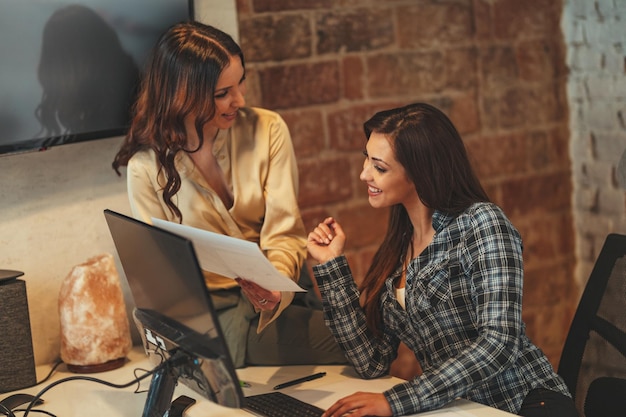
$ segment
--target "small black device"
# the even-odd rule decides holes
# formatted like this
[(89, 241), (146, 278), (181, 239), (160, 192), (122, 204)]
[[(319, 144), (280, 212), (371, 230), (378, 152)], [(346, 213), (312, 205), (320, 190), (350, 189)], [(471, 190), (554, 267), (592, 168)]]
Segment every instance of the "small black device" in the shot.
[(169, 410), (168, 417), (182, 417), (186, 409), (195, 404), (196, 400), (185, 395), (181, 395), (173, 401)]
[[(23, 393), (17, 393), (9, 396), (5, 398), (0, 401), (0, 414), (7, 414), (6, 411), (9, 410), (13, 410), (22, 405), (31, 403), (35, 398), (35, 396), (29, 394)], [(43, 400), (39, 398), (32, 405), (39, 405), (43, 404)]]
[(0, 270), (0, 283), (6, 282), (17, 278), (23, 275), (24, 275), (24, 273), (20, 271), (1, 269)]

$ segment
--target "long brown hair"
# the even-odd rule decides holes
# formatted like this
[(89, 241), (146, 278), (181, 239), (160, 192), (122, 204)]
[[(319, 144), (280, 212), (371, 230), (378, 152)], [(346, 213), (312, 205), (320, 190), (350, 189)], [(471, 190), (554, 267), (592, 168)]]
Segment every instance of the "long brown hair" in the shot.
[[(413, 183), (420, 199), (426, 207), (452, 215), (459, 214), (474, 203), (489, 200), (472, 168), (461, 137), (447, 116), (435, 107), (424, 103), (416, 103), (402, 107), (379, 112), (364, 123), (365, 136), (368, 140), (373, 132), (385, 135), (390, 142), (396, 159), (404, 168), (409, 178)], [(361, 285), (361, 290), (365, 296), (364, 305), (368, 326), (378, 335), (382, 335), (382, 320), (380, 308), (380, 297), (386, 279), (406, 260), (414, 228), (403, 205), (396, 205), (391, 208), (388, 227), (385, 237), (373, 258), (372, 263)]]
[[(213, 27), (193, 21), (176, 24), (161, 36), (154, 49), (148, 62), (134, 109), (134, 116), (128, 133), (112, 164), (113, 169), (120, 175), (119, 167), (127, 165), (132, 156), (137, 152), (144, 149), (154, 149), (160, 166), (166, 173), (166, 184), (163, 184), (163, 200), (173, 213), (182, 220), (181, 212), (172, 200), (180, 188), (181, 180), (175, 166), (175, 158), (178, 152), (185, 151), (193, 152), (201, 147), (203, 142), (203, 126), (212, 119), (215, 113), (214, 94), (218, 79), (223, 70), (229, 65), (231, 56), (239, 56), (243, 67), (244, 57), (240, 48), (231, 36)], [(194, 150), (186, 149), (185, 118), (191, 114), (196, 115), (195, 126), (200, 142), (199, 146)]]

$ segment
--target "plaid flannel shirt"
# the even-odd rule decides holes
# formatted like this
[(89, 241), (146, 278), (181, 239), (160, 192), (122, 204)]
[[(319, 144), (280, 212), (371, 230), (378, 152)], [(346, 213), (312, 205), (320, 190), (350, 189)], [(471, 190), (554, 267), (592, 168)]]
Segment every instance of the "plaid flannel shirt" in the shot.
[(361, 377), (373, 378), (387, 374), (401, 340), (413, 351), (420, 362), (423, 373), (414, 379), (397, 385), (384, 393), (395, 415), (404, 415), (440, 408), (456, 398), (461, 397), (514, 413), (518, 411), (527, 393), (533, 388), (544, 387), (570, 396), (567, 387), (541, 351), (527, 338), (522, 317), (523, 265), (521, 237), (499, 207), (490, 203), (476, 203), (456, 218), (437, 211), (433, 216), (433, 224), (436, 234), (431, 244), (409, 264), (406, 276), (406, 311), (396, 301), (393, 283), (401, 272), (400, 268), (387, 279), (380, 299), (384, 336), (377, 339), (367, 328), (364, 313), (359, 303), (359, 294), (345, 257), (341, 256), (313, 268), (321, 291), (326, 324)]

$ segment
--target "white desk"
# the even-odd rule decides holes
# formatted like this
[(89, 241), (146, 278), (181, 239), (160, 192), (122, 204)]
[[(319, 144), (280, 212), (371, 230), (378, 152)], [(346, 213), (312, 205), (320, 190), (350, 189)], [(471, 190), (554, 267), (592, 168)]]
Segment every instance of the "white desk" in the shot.
[[(252, 387), (243, 389), (245, 396), (271, 391), (276, 384), (317, 372), (326, 371), (328, 375), (319, 379), (281, 390), (285, 393), (323, 408), (327, 408), (340, 398), (356, 391), (381, 392), (403, 380), (388, 377), (372, 380), (359, 379), (350, 367), (340, 366), (289, 366), (287, 367), (249, 367), (237, 371), (239, 378), (249, 383)], [(124, 389), (116, 389), (94, 382), (78, 380), (65, 382), (52, 388), (43, 395), (44, 404), (35, 408), (47, 410), (59, 417), (82, 417), (87, 415), (91, 417), (138, 417), (142, 415), (146, 394), (151, 377), (142, 380), (141, 387), (142, 393), (134, 394), (135, 386)], [(180, 395), (186, 395), (198, 401), (188, 409), (185, 416), (191, 417), (252, 416), (243, 410), (222, 407), (204, 399), (180, 383), (175, 389), (174, 398)], [(458, 400), (443, 409), (419, 414), (419, 416), (454, 417), (504, 417), (513, 415), (502, 411), (464, 400)], [(129, 362), (121, 368), (107, 372), (83, 375), (118, 384), (125, 384), (134, 379), (134, 369), (153, 369), (150, 363), (140, 348), (135, 348), (128, 356)], [(65, 366), (61, 365), (50, 380), (39, 386), (16, 391), (26, 393), (37, 394), (51, 382), (65, 378), (80, 375), (65, 371)], [(37, 370), (38, 381), (48, 374), (50, 366), (39, 366)], [(1, 400), (13, 393), (0, 394)], [(41, 413), (29, 413), (29, 416), (39, 416)]]

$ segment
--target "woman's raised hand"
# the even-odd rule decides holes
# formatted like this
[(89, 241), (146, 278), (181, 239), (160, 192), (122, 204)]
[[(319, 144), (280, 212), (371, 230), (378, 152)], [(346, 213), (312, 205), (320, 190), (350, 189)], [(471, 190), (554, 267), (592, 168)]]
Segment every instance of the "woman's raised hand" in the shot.
[(323, 263), (342, 254), (345, 245), (346, 237), (340, 225), (332, 217), (328, 217), (322, 222), (308, 235), (307, 244), (308, 253), (319, 263)]

